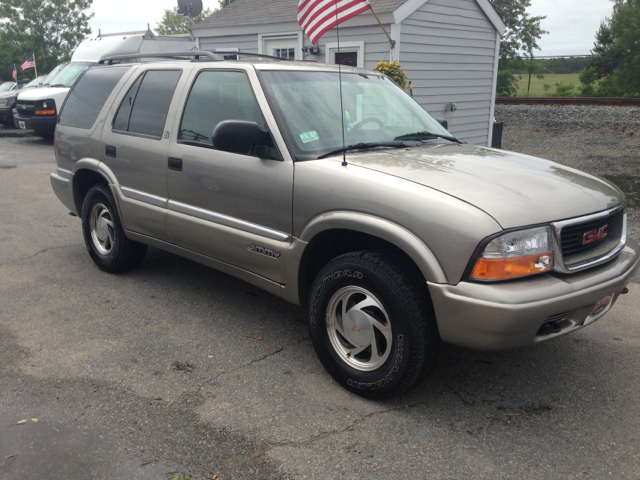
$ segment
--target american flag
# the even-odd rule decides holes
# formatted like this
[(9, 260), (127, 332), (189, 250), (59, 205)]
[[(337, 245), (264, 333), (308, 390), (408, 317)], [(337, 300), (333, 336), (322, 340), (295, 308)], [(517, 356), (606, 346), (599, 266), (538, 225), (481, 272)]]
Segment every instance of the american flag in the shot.
[(17, 71), (15, 63), (13, 66), (13, 71), (12, 76), (15, 82), (16, 81), (17, 83)]
[(371, 8), (369, 0), (300, 0), (298, 10), (298, 22), (315, 46), (324, 33), (341, 23)]
[(27, 69), (36, 68), (35, 55), (31, 55), (21, 66), (21, 68), (23, 71)]

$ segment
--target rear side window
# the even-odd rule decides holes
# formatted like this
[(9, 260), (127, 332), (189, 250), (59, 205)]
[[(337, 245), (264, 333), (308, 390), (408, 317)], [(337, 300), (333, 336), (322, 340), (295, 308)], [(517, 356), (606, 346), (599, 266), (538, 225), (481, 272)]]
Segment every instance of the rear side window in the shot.
[(161, 138), (174, 92), (182, 72), (175, 70), (168, 71), (162, 70), (150, 70), (141, 76), (128, 91), (119, 109), (114, 122), (113, 130), (156, 137)]
[(90, 129), (94, 124), (107, 99), (117, 84), (131, 66), (123, 67), (102, 67), (90, 69), (84, 74), (70, 92), (60, 115), (59, 124), (84, 129)]

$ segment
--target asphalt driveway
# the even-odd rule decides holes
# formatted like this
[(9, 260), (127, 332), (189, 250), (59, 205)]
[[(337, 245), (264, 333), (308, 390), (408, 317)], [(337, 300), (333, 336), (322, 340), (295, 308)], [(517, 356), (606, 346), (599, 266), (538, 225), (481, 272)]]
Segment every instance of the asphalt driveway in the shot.
[(181, 258), (152, 249), (139, 269), (124, 275), (110, 275), (97, 270), (84, 248), (79, 219), (69, 216), (50, 188), (48, 174), (54, 170), (53, 148), (38, 138), (0, 138), (0, 479), (159, 479), (188, 474), (195, 479), (356, 479), (577, 479), (594, 478), (639, 479), (640, 455), (640, 285), (634, 284), (604, 319), (572, 335), (527, 349), (500, 353), (480, 353), (446, 346), (433, 377), (409, 394), (391, 401), (375, 402), (355, 397), (337, 386), (318, 363), (308, 337), (304, 311), (243, 282)]

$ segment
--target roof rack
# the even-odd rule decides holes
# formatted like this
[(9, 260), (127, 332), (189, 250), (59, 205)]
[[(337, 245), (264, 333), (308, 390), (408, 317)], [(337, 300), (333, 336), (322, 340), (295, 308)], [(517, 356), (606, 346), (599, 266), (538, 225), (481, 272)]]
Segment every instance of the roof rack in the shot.
[(220, 51), (215, 53), (202, 51), (187, 51), (179, 52), (157, 53), (131, 54), (112, 55), (103, 57), (98, 64), (106, 64), (110, 65), (117, 61), (121, 60), (145, 58), (181, 59), (183, 57), (194, 57), (195, 60), (200, 60), (200, 57), (205, 57), (209, 61), (224, 61), (224, 56), (240, 55), (254, 57), (264, 58), (281, 61), (295, 61), (290, 59), (286, 59), (278, 57), (255, 53), (229, 50), (230, 51)]

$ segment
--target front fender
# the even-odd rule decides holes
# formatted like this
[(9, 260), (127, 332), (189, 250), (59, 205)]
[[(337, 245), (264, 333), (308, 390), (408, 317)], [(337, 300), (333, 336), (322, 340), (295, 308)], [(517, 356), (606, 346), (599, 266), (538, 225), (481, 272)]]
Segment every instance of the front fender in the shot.
[(438, 284), (444, 284), (449, 283), (444, 270), (431, 250), (415, 235), (402, 227), (387, 220), (373, 216), (356, 212), (342, 211), (320, 214), (306, 224), (299, 238), (293, 241), (289, 254), (289, 259), (287, 271), (287, 282), (283, 294), (286, 300), (299, 304), (298, 279), (301, 263), (305, 250), (314, 237), (328, 230), (349, 230), (364, 233), (384, 240), (394, 245), (410, 257), (418, 267), (427, 281)]
[(318, 234), (324, 231), (332, 229), (343, 229), (361, 232), (380, 238), (396, 246), (408, 255), (416, 264), (423, 274), (426, 280), (435, 283), (449, 283), (447, 277), (437, 259), (428, 247), (417, 237), (412, 233), (400, 226), (387, 220), (356, 212), (338, 211), (323, 214), (311, 220), (304, 228), (300, 236), (301, 241), (308, 243)]

